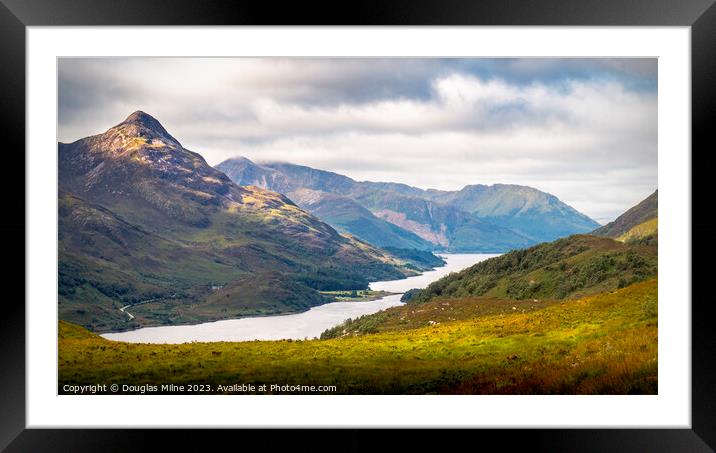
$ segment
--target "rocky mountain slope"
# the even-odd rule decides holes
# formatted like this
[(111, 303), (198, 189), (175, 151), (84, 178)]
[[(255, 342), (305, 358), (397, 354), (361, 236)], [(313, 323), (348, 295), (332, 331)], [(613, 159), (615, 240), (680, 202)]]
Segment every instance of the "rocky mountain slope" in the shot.
[[(398, 278), (415, 273), (407, 263), (363, 241), (342, 235), (280, 194), (255, 187), (241, 187), (207, 164), (199, 154), (186, 149), (154, 118), (143, 112), (136, 112), (106, 132), (68, 144), (59, 143), (59, 251), (60, 317), (100, 331), (144, 325), (188, 322), (248, 315), (300, 311), (325, 301), (316, 290), (363, 289), (370, 280)], [(215, 292), (226, 286), (251, 286), (252, 292), (238, 291), (224, 292), (218, 301)], [(137, 316), (131, 321), (119, 308), (134, 304)], [(285, 298), (287, 291), (296, 297)]]
[[(374, 221), (373, 216), (386, 221), (427, 241), (435, 249), (459, 252), (477, 252), (506, 251), (576, 233), (592, 231), (598, 224), (551, 195), (529, 187), (499, 184), (492, 186), (477, 185), (467, 186), (459, 191), (424, 190), (403, 184), (382, 182), (357, 181), (340, 174), (282, 162), (256, 164), (245, 158), (239, 157), (224, 161), (216, 167), (240, 185), (255, 185), (285, 194), (303, 207), (321, 217), (308, 203), (302, 203), (301, 191), (309, 190), (314, 194), (330, 194), (351, 199), (367, 209), (359, 215), (361, 225)], [(388, 239), (380, 232), (370, 239), (364, 236), (367, 229), (333, 221), (329, 218), (322, 218), (333, 225), (378, 245), (387, 245)], [(323, 199), (321, 206), (323, 212), (341, 212), (346, 204), (345, 198), (333, 198), (321, 195)]]
[(405, 249), (430, 250), (435, 249), (434, 244), (412, 232), (386, 220), (379, 218), (361, 204), (350, 197), (327, 192), (301, 188), (287, 193), (288, 197), (302, 208), (331, 225), (339, 231), (352, 234), (379, 247), (393, 247)]

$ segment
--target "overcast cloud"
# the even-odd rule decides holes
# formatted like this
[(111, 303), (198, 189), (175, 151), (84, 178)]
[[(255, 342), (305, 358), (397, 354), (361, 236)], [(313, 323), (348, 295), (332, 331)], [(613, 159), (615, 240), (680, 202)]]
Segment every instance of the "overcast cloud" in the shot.
[(59, 141), (69, 142), (105, 131), (138, 109), (155, 116), (186, 148), (201, 153), (211, 166), (238, 154), (256, 161), (281, 160), (342, 173), (358, 180), (403, 182), (417, 187), (456, 190), (468, 184), (512, 183), (532, 186), (550, 193), (601, 223), (609, 221), (657, 189), (657, 59), (278, 59), (234, 58), (230, 59), (124, 58), (120, 59), (61, 59), (59, 63)]

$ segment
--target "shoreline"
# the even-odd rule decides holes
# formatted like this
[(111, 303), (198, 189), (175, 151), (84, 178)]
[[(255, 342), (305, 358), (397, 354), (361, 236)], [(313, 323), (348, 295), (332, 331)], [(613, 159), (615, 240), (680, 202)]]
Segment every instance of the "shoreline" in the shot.
[[(215, 319), (210, 319), (195, 323), (179, 323), (169, 324), (147, 325), (139, 327), (135, 329), (120, 330), (97, 332), (92, 332), (98, 335), (125, 333), (132, 332), (148, 328), (169, 327), (190, 326), (194, 326), (225, 321), (239, 320), (249, 318), (257, 318), (280, 317), (305, 313), (314, 308), (332, 304), (372, 302), (391, 296), (405, 294), (403, 293), (388, 292), (386, 291), (379, 297), (363, 300), (334, 300), (321, 304), (310, 307), (306, 310), (294, 311), (290, 311), (274, 314), (251, 314), (244, 316)], [(122, 341), (106, 339), (110, 341)], [(126, 314), (127, 312), (122, 312)]]
[[(255, 318), (276, 317), (300, 314), (309, 311), (313, 308), (333, 303), (356, 302), (372, 302), (393, 295), (400, 295), (405, 292), (375, 291), (370, 289), (370, 285), (381, 281), (369, 282), (367, 289), (361, 289), (355, 291), (366, 291), (379, 292), (384, 293), (379, 297), (366, 299), (364, 300), (333, 300), (298, 311), (289, 311), (273, 314), (250, 314), (243, 316), (214, 319), (209, 319), (199, 322), (176, 323), (168, 324), (145, 325), (134, 329), (103, 331), (93, 331), (96, 335), (114, 334), (132, 332), (147, 328), (160, 327), (189, 326), (232, 320), (237, 320), (249, 318)], [(424, 273), (434, 271), (438, 268), (442, 268), (448, 265), (446, 256), (436, 255), (445, 261), (441, 266), (437, 266), (428, 270), (423, 271), (413, 276), (408, 276), (398, 279), (383, 281), (401, 281), (410, 278), (424, 275)], [(124, 306), (120, 311), (125, 314), (130, 314), (122, 309), (129, 308), (158, 300), (145, 301), (134, 304)], [(129, 321), (135, 318), (133, 314)], [(322, 291), (317, 291), (324, 295)], [(112, 341), (120, 341), (118, 340), (109, 340)]]
[[(250, 314), (243, 316), (214, 319), (209, 319), (198, 322), (177, 323), (167, 324), (145, 325), (134, 329), (103, 331), (91, 331), (94, 333), (101, 336), (108, 334), (118, 334), (132, 332), (148, 328), (168, 327), (191, 326), (227, 321), (238, 320), (249, 318), (257, 318), (278, 317), (301, 314), (309, 311), (314, 308), (332, 304), (372, 302), (394, 295), (401, 295), (404, 293), (385, 291), (375, 291), (383, 294), (377, 297), (359, 300), (331, 300), (321, 304), (312, 306), (304, 310), (294, 311), (288, 311), (280, 313), (270, 314)], [(405, 280), (406, 279), (386, 280), (389, 281)], [(119, 340), (113, 340), (104, 338), (110, 341), (115, 341), (122, 342)], [(131, 308), (131, 305), (122, 308)], [(126, 312), (120, 309), (125, 314), (130, 314)], [(369, 290), (358, 290), (361, 291), (371, 291)], [(143, 303), (133, 304), (140, 305)]]
[[(163, 333), (149, 331), (146, 337), (141, 333), (132, 335), (132, 333), (147, 329), (168, 327), (189, 328), (206, 325), (209, 330), (216, 329), (220, 331), (226, 327), (210, 327), (214, 324), (224, 322), (235, 322), (254, 319), (265, 326), (269, 330), (256, 333), (256, 340), (262, 340), (262, 336), (269, 336), (273, 334), (272, 328), (267, 324), (266, 318), (273, 318), (277, 320), (275, 329), (284, 329), (280, 325), (291, 321), (279, 321), (282, 317), (304, 315), (313, 310), (328, 306), (335, 306), (327, 309), (327, 313), (337, 313), (345, 311), (340, 306), (354, 306), (344, 309), (347, 311), (344, 318), (324, 328), (329, 328), (342, 322), (349, 318), (382, 311), (393, 305), (403, 305), (399, 297), (409, 289), (425, 287), (433, 281), (440, 278), (454, 267), (454, 272), (473, 264), (465, 263), (464, 255), (487, 255), (485, 254), (444, 254), (439, 256), (446, 261), (443, 265), (422, 272), (415, 276), (406, 278), (372, 282), (369, 283), (368, 289), (356, 290), (362, 292), (372, 292), (380, 295), (359, 300), (332, 300), (303, 309), (271, 313), (251, 314), (229, 317), (220, 317), (198, 321), (194, 320), (164, 324), (147, 325), (121, 330), (111, 330), (95, 333), (108, 340), (123, 343), (146, 343), (150, 344), (169, 343), (175, 344), (175, 341), (156, 341), (157, 336), (164, 337)], [(252, 341), (251, 339), (233, 340), (225, 340), (214, 338), (210, 335), (200, 334), (194, 337), (192, 333), (187, 335), (198, 339), (184, 341), (191, 342)], [(167, 338), (171, 338), (175, 335), (184, 336), (183, 332), (175, 334), (169, 331)], [(410, 279), (416, 279), (412, 283), (400, 284)], [(351, 291), (334, 291), (343, 295)], [(310, 329), (310, 325), (299, 329)], [(305, 321), (297, 321), (299, 326)], [(456, 260), (451, 266), (452, 257)], [(425, 275), (435, 273), (434, 277)], [(357, 308), (365, 304), (366, 308)], [(319, 313), (315, 316), (326, 316)], [(372, 288), (377, 284), (379, 288)], [(306, 337), (316, 336), (311, 334)], [(383, 301), (388, 305), (384, 306)], [(378, 304), (373, 306), (369, 304)]]

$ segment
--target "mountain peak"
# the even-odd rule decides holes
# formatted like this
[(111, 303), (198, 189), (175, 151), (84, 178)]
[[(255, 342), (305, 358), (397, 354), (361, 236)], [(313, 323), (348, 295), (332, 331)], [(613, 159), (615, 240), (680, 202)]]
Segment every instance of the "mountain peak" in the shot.
[(234, 156), (236, 157), (231, 157), (226, 159), (221, 163), (218, 165), (223, 165), (231, 163), (242, 164), (251, 164), (256, 165), (256, 164), (247, 158), (243, 156)]
[(152, 116), (141, 110), (137, 110), (131, 114), (125, 119), (124, 123), (138, 123), (142, 124), (155, 123), (159, 122)]
[(162, 140), (180, 146), (179, 142), (172, 136), (166, 130), (156, 118), (141, 110), (137, 110), (131, 114), (121, 123), (113, 128), (128, 132), (124, 135), (136, 136)]

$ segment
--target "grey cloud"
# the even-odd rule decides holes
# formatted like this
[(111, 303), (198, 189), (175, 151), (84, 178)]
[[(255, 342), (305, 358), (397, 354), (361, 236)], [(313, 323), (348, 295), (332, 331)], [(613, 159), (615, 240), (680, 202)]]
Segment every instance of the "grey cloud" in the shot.
[(137, 109), (144, 110), (158, 118), (186, 147), (203, 155), (211, 165), (240, 154), (256, 160), (285, 160), (347, 174), (357, 179), (397, 181), (426, 188), (457, 189), (467, 184), (500, 182), (530, 185), (552, 193), (601, 222), (611, 219), (656, 189), (656, 59), (236, 59), (112, 58), (108, 59), (61, 59), (59, 63), (59, 139), (66, 142), (104, 131)]

